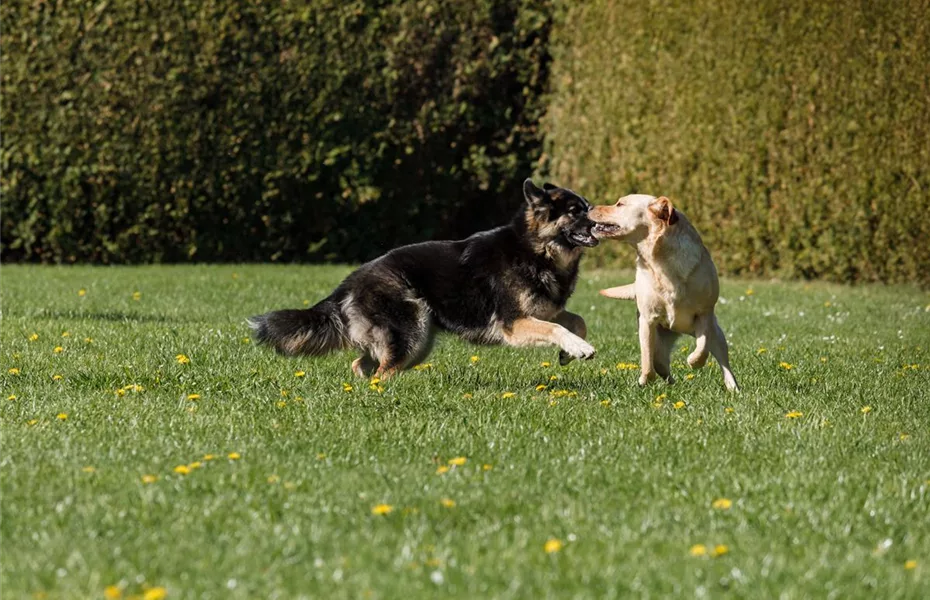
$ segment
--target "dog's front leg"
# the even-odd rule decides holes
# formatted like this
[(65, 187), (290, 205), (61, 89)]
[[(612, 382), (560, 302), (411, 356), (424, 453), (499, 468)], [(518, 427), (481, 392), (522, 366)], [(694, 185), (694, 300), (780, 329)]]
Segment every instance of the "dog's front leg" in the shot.
[(639, 338), (641, 349), (641, 375), (639, 379), (639, 383), (642, 387), (656, 378), (653, 359), (656, 349), (656, 342), (657, 332), (656, 325), (652, 323), (642, 314), (639, 315)]
[[(566, 328), (573, 334), (583, 339), (587, 338), (587, 328), (584, 319), (578, 315), (568, 311), (563, 311), (555, 317), (554, 322)], [(559, 362), (563, 367), (575, 358), (564, 350), (560, 350), (559, 355)]]
[(591, 359), (595, 353), (595, 349), (583, 339), (561, 325), (530, 317), (516, 319), (510, 327), (504, 329), (503, 336), (506, 343), (513, 346), (524, 346), (557, 345), (567, 354), (574, 358), (583, 359)]

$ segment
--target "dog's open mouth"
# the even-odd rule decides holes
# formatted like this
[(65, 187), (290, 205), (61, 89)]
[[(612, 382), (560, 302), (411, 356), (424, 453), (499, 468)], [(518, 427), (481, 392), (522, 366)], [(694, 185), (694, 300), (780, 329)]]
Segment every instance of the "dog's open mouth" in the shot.
[(563, 231), (565, 236), (573, 245), (578, 246), (592, 247), (597, 245), (600, 241), (593, 235), (592, 231)]
[(619, 226), (602, 223), (596, 223), (593, 228), (592, 231), (595, 237), (609, 237), (618, 234), (621, 229)]

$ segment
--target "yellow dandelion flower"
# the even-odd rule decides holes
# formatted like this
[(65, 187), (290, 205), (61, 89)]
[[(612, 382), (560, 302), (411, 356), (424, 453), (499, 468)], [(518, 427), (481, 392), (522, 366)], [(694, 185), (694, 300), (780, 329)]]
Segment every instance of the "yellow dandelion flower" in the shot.
[(27, 421), (27, 425), (32, 426), (38, 423), (38, 419), (31, 419)]
[(675, 410), (679, 410), (685, 406), (685, 403), (682, 401), (676, 401), (673, 406)]
[(868, 414), (870, 411), (871, 413), (872, 408), (871, 406), (863, 406), (860, 410), (861, 413), (864, 414)]
[(557, 375), (552, 375), (549, 377), (549, 381), (555, 381), (559, 379), (559, 376)]
[(632, 363), (621, 362), (616, 365), (616, 369), (621, 370), (637, 370), (641, 367), (638, 364)]
[(216, 455), (212, 454), (206, 454), (202, 457), (204, 461), (211, 461), (216, 459)]
[(119, 600), (122, 596), (122, 590), (118, 586), (114, 585), (108, 585), (104, 590), (104, 596), (106, 600)]
[(310, 301), (305, 299), (304, 301), (303, 299), (303, 305), (306, 306), (310, 306)]
[(15, 401), (17, 398), (17, 396), (13, 394), (12, 394), (7, 397), (8, 402), (9, 401)]
[(85, 289), (81, 288), (83, 289), (79, 289), (77, 293), (79, 297), (83, 297), (86, 296), (86, 289)]
[(33, 333), (28, 338), (30, 342), (34, 342), (38, 340), (39, 339), (39, 335), (37, 333)]
[(754, 290), (752, 288), (748, 288), (745, 293), (745, 295), (750, 296), (751, 296), (754, 294)]
[(68, 419), (68, 415), (69, 414), (61, 412), (63, 413), (59, 413), (57, 416), (58, 419), (63, 421)]
[(143, 600), (164, 600), (167, 595), (167, 590), (163, 587), (153, 587), (145, 590), (142, 596)]
[(825, 301), (823, 305), (824, 307), (828, 307), (832, 306), (832, 303), (829, 301)]
[(63, 379), (63, 376), (59, 374), (56, 374), (52, 376), (52, 380), (55, 381), (59, 381)]
[(904, 564), (904, 569), (908, 570), (912, 570), (916, 568), (918, 565), (917, 561), (913, 559), (909, 559), (911, 560), (907, 560)]
[(70, 332), (66, 331), (64, 331), (61, 335), (62, 338), (66, 338), (70, 337)]
[(437, 468), (436, 473), (436, 474), (441, 475), (446, 473), (449, 471), (449, 467), (444, 465), (442, 465)]
[(267, 481), (268, 484), (275, 484), (279, 482), (279, 476), (275, 474), (271, 474), (273, 475), (268, 476)]
[(803, 413), (799, 411), (791, 411), (785, 414), (785, 418), (792, 419), (794, 419), (799, 418), (803, 416)]
[(390, 514), (393, 510), (393, 506), (388, 504), (378, 504), (371, 508), (371, 513), (375, 515), (385, 515)]
[(191, 401), (195, 401), (201, 399), (201, 395), (196, 393), (192, 393), (187, 395), (187, 400)]
[(663, 407), (663, 402), (660, 400), (653, 402), (653, 406), (658, 409)]
[(655, 402), (660, 402), (660, 403), (667, 398), (667, 394), (663, 394), (665, 393), (659, 395), (655, 398)]
[(125, 396), (126, 392), (126, 390), (121, 388), (116, 390), (115, 389), (115, 394), (120, 397)]
[(316, 455), (317, 460), (324, 460), (328, 457), (327, 456), (326, 454), (321, 452)]
[(541, 367), (546, 368), (551, 367), (551, 363), (547, 361), (541, 363)]
[(729, 510), (732, 505), (732, 500), (725, 498), (720, 498), (713, 501), (712, 506), (714, 509), (723, 510)]
[(610, 405), (611, 401), (609, 399), (605, 399), (600, 402), (601, 405), (606, 407)]
[(790, 370), (794, 368), (794, 365), (791, 364), (786, 362), (779, 362), (779, 367), (785, 370)]
[(240, 342), (243, 344), (247, 344), (251, 343), (251, 338), (247, 337), (244, 337), (240, 339)]
[(82, 468), (82, 472), (89, 473), (93, 473), (96, 471), (95, 467), (91, 466), (85, 466)]
[(178, 474), (185, 475), (189, 474), (191, 471), (190, 467), (186, 465), (179, 465), (175, 467), (174, 467), (173, 471)]
[(282, 408), (286, 407), (287, 403), (286, 401), (278, 401), (276, 404), (277, 408)]
[(53, 350), (54, 353), (59, 354), (57, 353), (62, 353), (64, 349), (63, 348), (62, 346), (56, 346)]
[(141, 479), (142, 483), (146, 484), (150, 484), (155, 483), (158, 479), (159, 478), (155, 475), (151, 474), (146, 474), (141, 477)]
[(558, 405), (558, 401), (556, 400), (550, 400), (549, 405), (551, 407)]
[(761, 348), (758, 348), (757, 353), (759, 355), (766, 353), (768, 351), (767, 348), (763, 347), (759, 347)]
[(470, 357), (470, 362), (473, 364), (479, 362), (480, 358), (478, 355), (474, 355)]
[(441, 505), (446, 508), (453, 508), (456, 506), (456, 502), (454, 500), (447, 498), (442, 498), (440, 501)]
[(461, 457), (456, 457), (448, 460), (448, 464), (455, 466), (461, 466), (467, 463), (467, 457), (459, 456)]
[(723, 556), (729, 552), (729, 547), (723, 544), (719, 544), (714, 547), (712, 555), (715, 557)]
[(828, 359), (826, 358), (828, 357), (820, 357), (820, 360), (822, 363), (826, 363)]
[(906, 441), (911, 436), (907, 433), (900, 433), (899, 436), (899, 440), (902, 441)]
[(482, 470), (485, 471), (489, 471), (493, 469), (493, 465), (489, 464), (483, 464), (482, 466)]
[(462, 397), (464, 398), (462, 399), (471, 399), (473, 398), (473, 394), (469, 393), (464, 393)]
[(90, 337), (83, 338), (85, 343), (90, 344), (94, 342), (94, 339)]
[(301, 378), (305, 377), (306, 373), (302, 370), (297, 370), (299, 371), (295, 371), (294, 376), (297, 378)]
[(141, 300), (142, 294), (140, 291), (134, 291), (132, 295), (132, 300), (137, 301)]
[(537, 391), (542, 391), (546, 389), (547, 389), (548, 386), (544, 384), (540, 384), (535, 387), (536, 392)]
[(699, 557), (700, 556), (706, 556), (707, 552), (706, 546), (702, 544), (695, 544), (690, 548), (689, 552), (691, 556)]
[(515, 396), (517, 395), (513, 392), (508, 392), (510, 391), (502, 393), (500, 398), (505, 399), (510, 398)]
[(732, 407), (725, 407), (724, 411), (725, 411), (726, 414), (731, 414), (734, 412), (734, 408)]
[(353, 390), (353, 386), (348, 383), (344, 382), (343, 381), (342, 386), (344, 392), (350, 392)]
[(687, 373), (685, 377), (686, 380), (692, 380), (695, 378), (695, 374), (693, 373)]
[(183, 354), (177, 354), (175, 358), (177, 363), (180, 364), (185, 365), (190, 363), (191, 361), (189, 357), (187, 355)]
[(226, 456), (231, 460), (237, 460), (241, 458), (241, 454), (237, 452), (231, 452)]
[(551, 538), (545, 542), (544, 547), (544, 551), (548, 554), (557, 553), (563, 548), (563, 544), (561, 540), (555, 538)]
[(430, 363), (422, 363), (424, 364), (419, 364), (414, 366), (414, 370), (419, 371), (427, 370), (428, 369), (432, 368), (432, 364)]
[(20, 374), (20, 369), (18, 368), (13, 367), (8, 369), (8, 373), (15, 376)]
[(381, 381), (379, 377), (374, 377), (369, 381), (370, 385), (375, 385), (379, 383)]
[(196, 468), (200, 468), (204, 465), (199, 461), (194, 461), (188, 465), (191, 470), (198, 469)]
[(280, 396), (285, 398), (288, 397), (289, 393), (289, 390), (285, 389), (281, 389), (280, 392)]

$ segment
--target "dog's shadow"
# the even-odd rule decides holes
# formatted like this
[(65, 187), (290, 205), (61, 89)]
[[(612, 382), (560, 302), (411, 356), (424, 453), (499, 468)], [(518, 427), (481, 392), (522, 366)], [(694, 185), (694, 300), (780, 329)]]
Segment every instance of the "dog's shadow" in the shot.
[(107, 311), (97, 312), (75, 311), (41, 310), (36, 313), (35, 318), (52, 320), (57, 319), (82, 320), (118, 323), (147, 323), (166, 324), (191, 322), (191, 320), (180, 316), (170, 316), (163, 314), (149, 314), (120, 311)]

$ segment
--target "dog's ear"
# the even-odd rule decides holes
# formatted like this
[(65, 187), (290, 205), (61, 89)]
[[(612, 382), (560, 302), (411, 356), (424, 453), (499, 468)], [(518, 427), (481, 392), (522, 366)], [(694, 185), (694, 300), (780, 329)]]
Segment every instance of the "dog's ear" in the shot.
[(649, 210), (656, 218), (667, 226), (674, 225), (678, 220), (678, 215), (671, 202), (667, 197), (662, 196), (652, 201), (649, 207)]
[(546, 191), (551, 191), (557, 189), (559, 187), (548, 182), (544, 182), (543, 189)]
[(530, 206), (536, 207), (540, 207), (544, 206), (550, 202), (548, 194), (545, 190), (541, 189), (534, 184), (531, 179), (527, 178), (524, 182), (523, 187), (524, 195), (527, 202)]

